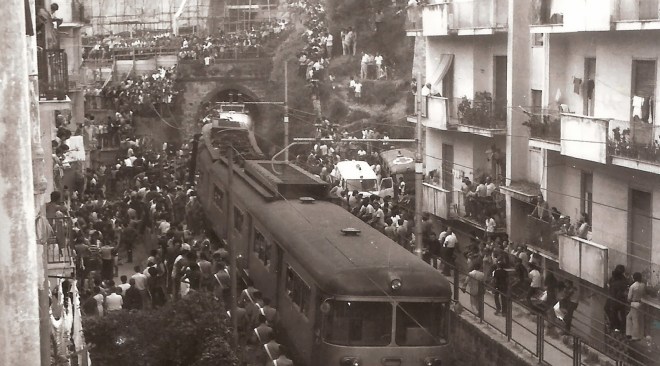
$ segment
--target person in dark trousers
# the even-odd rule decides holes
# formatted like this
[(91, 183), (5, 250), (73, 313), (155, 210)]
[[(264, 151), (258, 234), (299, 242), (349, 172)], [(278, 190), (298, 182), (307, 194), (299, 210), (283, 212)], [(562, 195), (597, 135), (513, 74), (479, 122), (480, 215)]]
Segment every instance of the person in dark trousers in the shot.
[(565, 283), (564, 296), (563, 300), (566, 313), (564, 317), (565, 329), (566, 333), (570, 333), (573, 315), (578, 306), (579, 302), (579, 296), (578, 289), (576, 288), (571, 280), (566, 280)]
[(142, 309), (142, 297), (140, 291), (135, 287), (136, 283), (135, 279), (131, 278), (129, 281), (130, 287), (126, 291), (124, 298), (124, 309), (131, 310), (138, 310)]
[(501, 315), (505, 316), (507, 309), (507, 300), (506, 296), (508, 291), (508, 274), (505, 268), (503, 261), (498, 261), (496, 266), (492, 273), (493, 283), (495, 290), (494, 295), (494, 299), (496, 307), (495, 315)]

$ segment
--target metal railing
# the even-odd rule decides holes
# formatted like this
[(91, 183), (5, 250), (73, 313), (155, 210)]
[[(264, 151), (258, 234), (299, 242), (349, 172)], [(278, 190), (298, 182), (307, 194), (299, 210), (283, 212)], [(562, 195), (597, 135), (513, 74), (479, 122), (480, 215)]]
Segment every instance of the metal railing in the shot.
[(505, 129), (507, 122), (507, 100), (494, 100), (490, 99), (482, 100), (475, 100), (464, 97), (462, 98), (452, 98), (449, 108), (449, 112), (452, 122), (464, 125), (489, 129)]
[(421, 32), (423, 29), (423, 17), (422, 15), (423, 11), (422, 6), (418, 5), (416, 6), (410, 6), (406, 9), (407, 13), (405, 24), (405, 30), (409, 32)]
[(558, 25), (563, 24), (563, 15), (558, 13), (552, 13), (552, 0), (533, 0), (531, 8), (531, 24), (536, 25)]
[(639, 121), (634, 121), (630, 122), (626, 121), (611, 120), (607, 141), (608, 155), (626, 158), (658, 164), (660, 164), (660, 130), (650, 123), (646, 123)]
[(531, 215), (527, 215), (527, 234), (528, 244), (531, 246), (556, 256), (559, 256), (559, 249), (557, 238), (557, 232), (559, 228), (553, 227), (551, 221), (546, 221)]
[[(647, 365), (651, 360), (648, 355), (642, 354), (637, 347), (622, 340), (609, 337), (608, 342), (603, 341), (587, 340), (571, 332), (565, 331), (566, 324), (554, 315), (555, 309), (545, 307), (543, 302), (527, 299), (528, 284), (518, 280), (511, 269), (506, 269), (509, 275), (506, 289), (498, 290), (488, 283), (491, 268), (484, 268), (485, 280), (479, 281), (475, 290), (473, 285), (464, 286), (469, 282), (477, 280), (471, 278), (466, 280), (470, 274), (451, 265), (453, 272), (449, 279), (453, 286), (453, 300), (462, 305), (455, 308), (458, 316), (463, 310), (474, 316), (478, 322), (485, 324), (505, 337), (507, 342), (511, 342), (523, 349), (537, 359), (541, 365), (571, 365), (575, 366), (598, 365), (621, 365), (640, 366)], [(574, 326), (583, 321), (577, 317), (573, 317)], [(562, 336), (560, 330), (569, 333), (570, 337)], [(561, 308), (565, 319), (567, 309)], [(440, 265), (447, 265), (444, 261), (440, 259)]]
[(525, 125), (529, 128), (531, 138), (556, 142), (560, 142), (561, 136), (561, 117), (558, 111), (554, 110), (548, 110), (545, 109), (532, 112), (528, 121), (523, 123)]
[(47, 245), (47, 253), (46, 255), (48, 264), (72, 264), (74, 256), (71, 246), (72, 223), (70, 217), (60, 217), (48, 218), (49, 224), (52, 230), (48, 238)]
[(65, 100), (67, 96), (69, 85), (68, 78), (67, 55), (63, 49), (43, 49), (38, 51), (38, 74), (40, 98), (48, 100)]

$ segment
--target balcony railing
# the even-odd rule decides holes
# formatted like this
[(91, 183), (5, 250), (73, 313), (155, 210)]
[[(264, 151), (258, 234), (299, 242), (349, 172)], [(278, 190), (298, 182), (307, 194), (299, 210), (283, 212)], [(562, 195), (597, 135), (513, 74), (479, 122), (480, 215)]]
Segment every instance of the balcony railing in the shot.
[(473, 100), (464, 98), (453, 98), (449, 107), (449, 113), (453, 123), (457, 123), (463, 125), (488, 129), (505, 129), (507, 122), (507, 100), (497, 100), (487, 99)]
[[(421, 115), (424, 120), (422, 121), (426, 127), (443, 130), (447, 129), (449, 124), (448, 111), (448, 99), (443, 97), (431, 96), (423, 97), (421, 103)], [(419, 104), (415, 102), (415, 115), (416, 115)]]
[(450, 17), (453, 21), (450, 20), (450, 29), (456, 29), (483, 28), (506, 28), (508, 24), (508, 0), (455, 0), (451, 3), (452, 9)]
[(405, 25), (405, 30), (408, 32), (421, 32), (423, 28), (422, 5), (416, 5), (414, 6), (408, 6), (406, 10), (407, 14)]
[(428, 212), (443, 219), (449, 219), (452, 214), (452, 204), (457, 201), (454, 199), (457, 198), (457, 192), (453, 192), (446, 190), (431, 182), (423, 183), (422, 192), (423, 197), (422, 200), (422, 207), (424, 212)]
[(625, 121), (612, 120), (610, 123), (610, 129), (607, 142), (607, 149), (608, 155), (636, 160), (644, 161), (656, 164), (660, 164), (660, 130), (652, 124), (636, 121), (631, 122)]
[(539, 110), (529, 113), (529, 120), (523, 123), (525, 125), (530, 129), (530, 136), (537, 139), (555, 142), (560, 142), (561, 136), (561, 117), (558, 111), (554, 110)]
[(535, 216), (527, 215), (527, 243), (533, 248), (541, 250), (558, 258), (559, 252), (559, 246), (557, 237), (559, 229), (558, 227), (553, 226), (551, 222), (542, 220)]
[(659, 4), (659, 0), (616, 0), (615, 2), (614, 21), (647, 21), (658, 20), (660, 19)]
[(569, 1), (547, 0), (533, 0), (531, 8), (531, 15), (530, 24), (538, 26), (553, 26), (554, 30), (550, 32), (596, 31), (610, 31), (612, 10), (609, 2), (604, 2), (601, 0), (573, 0)]
[(60, 49), (54, 50), (50, 49), (38, 51), (38, 73), (40, 98), (51, 100), (55, 99), (60, 100), (65, 100), (67, 95), (69, 86), (68, 79), (67, 56), (64, 50)]
[(563, 14), (553, 12), (552, 5), (553, 0), (533, 0), (531, 8), (531, 24), (536, 25), (548, 25), (563, 24)]
[(71, 221), (69, 217), (56, 217), (54, 218), (49, 218), (48, 221), (52, 230), (51, 234), (48, 238), (46, 255), (48, 264), (73, 264), (73, 258), (71, 244)]

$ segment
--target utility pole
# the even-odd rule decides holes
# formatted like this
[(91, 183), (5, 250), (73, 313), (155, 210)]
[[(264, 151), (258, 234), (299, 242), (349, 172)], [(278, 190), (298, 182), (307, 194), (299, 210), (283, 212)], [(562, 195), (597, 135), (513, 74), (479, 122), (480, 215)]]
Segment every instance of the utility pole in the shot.
[(30, 122), (29, 66), (26, 31), (25, 2), (21, 0), (9, 0), (4, 2), (6, 19), (0, 24), (0, 34), (4, 35), (0, 43), (4, 49), (0, 56), (0, 68), (3, 74), (0, 84), (0, 98), (4, 103), (3, 112), (0, 116), (0, 157), (0, 180), (4, 182), (0, 186), (0, 215), (4, 224), (0, 225), (0, 274), (3, 284), (0, 288), (0, 321), (3, 325), (0, 331), (0, 365), (41, 365), (39, 300), (38, 295), (39, 281), (34, 202), (34, 186), (32, 168), (32, 138)]
[(415, 225), (414, 229), (415, 239), (415, 254), (422, 258), (423, 245), (422, 240), (422, 197), (423, 167), (422, 144), (422, 117), (421, 119), (422, 97), (420, 83), (422, 83), (422, 75), (420, 71), (417, 78), (417, 98), (416, 103), (417, 109), (416, 114), (417, 118), (416, 133), (416, 140), (417, 150), (415, 156), (415, 215), (414, 219)]
[(237, 313), (237, 302), (238, 298), (237, 293), (237, 252), (235, 242), (232, 237), (234, 223), (233, 206), (233, 198), (232, 189), (234, 169), (234, 150), (231, 144), (228, 150), (228, 159), (227, 192), (227, 200), (226, 221), (227, 225), (226, 230), (227, 243), (230, 249), (230, 271), (231, 310), (232, 332), (233, 346), (237, 347), (239, 346), (238, 337), (238, 321), (236, 313)]
[[(285, 79), (284, 94), (284, 109), (285, 113), (284, 118), (284, 147), (288, 146), (289, 142), (289, 121), (288, 98), (288, 63), (286, 60), (284, 63), (284, 75)], [(288, 149), (286, 149), (284, 158), (287, 163), (289, 160), (289, 154)]]

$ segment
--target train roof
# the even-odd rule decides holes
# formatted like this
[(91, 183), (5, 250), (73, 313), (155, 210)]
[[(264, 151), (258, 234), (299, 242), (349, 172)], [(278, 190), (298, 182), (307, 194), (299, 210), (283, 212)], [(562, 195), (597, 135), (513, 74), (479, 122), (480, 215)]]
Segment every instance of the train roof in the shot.
[[(341, 207), (330, 202), (320, 201), (305, 203), (297, 199), (281, 199), (269, 200), (257, 191), (247, 175), (238, 173), (232, 187), (235, 197), (261, 225), (265, 226), (274, 238), (315, 280), (318, 287), (327, 294), (337, 296), (374, 296), (448, 298), (452, 295), (449, 284), (442, 274), (377, 230), (368, 225)], [(223, 182), (228, 169), (224, 160), (216, 160), (212, 170)], [(395, 278), (401, 279), (402, 287), (396, 291), (390, 290), (390, 282)], [(357, 236), (346, 235), (341, 232), (345, 227), (361, 230)]]

